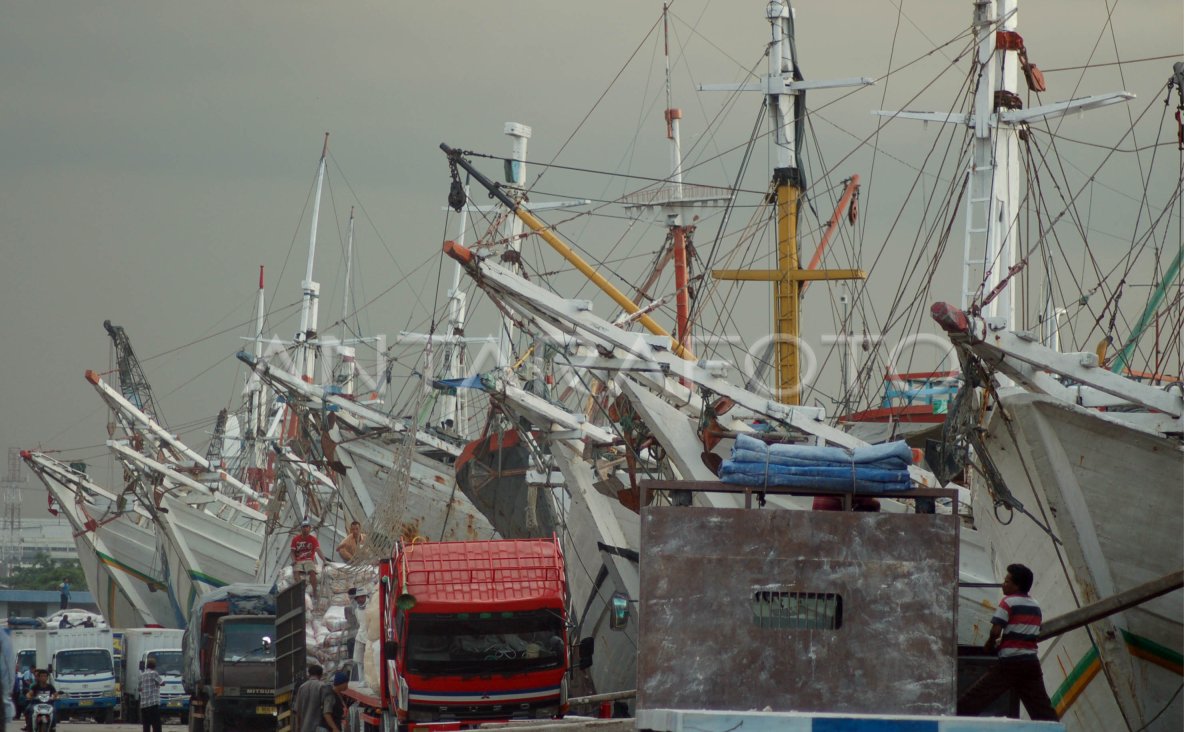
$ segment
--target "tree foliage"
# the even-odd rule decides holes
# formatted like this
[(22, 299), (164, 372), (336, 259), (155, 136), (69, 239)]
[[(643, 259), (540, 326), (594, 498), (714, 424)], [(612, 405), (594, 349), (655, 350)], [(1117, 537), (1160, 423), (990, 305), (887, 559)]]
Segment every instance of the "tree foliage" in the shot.
[(13, 589), (40, 590), (57, 590), (64, 578), (70, 583), (73, 591), (86, 589), (85, 579), (80, 563), (76, 560), (54, 561), (47, 552), (38, 552), (29, 565), (13, 567), (7, 582), (9, 587)]

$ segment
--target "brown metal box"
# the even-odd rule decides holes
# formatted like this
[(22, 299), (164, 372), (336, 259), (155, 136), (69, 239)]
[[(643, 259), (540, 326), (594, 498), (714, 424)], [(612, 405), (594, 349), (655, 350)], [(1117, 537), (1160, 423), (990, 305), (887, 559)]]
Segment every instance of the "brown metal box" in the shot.
[(639, 610), (638, 699), (639, 708), (800, 711), (953, 715), (956, 701), (956, 629), (958, 553), (958, 518), (951, 515), (660, 507), (643, 508)]

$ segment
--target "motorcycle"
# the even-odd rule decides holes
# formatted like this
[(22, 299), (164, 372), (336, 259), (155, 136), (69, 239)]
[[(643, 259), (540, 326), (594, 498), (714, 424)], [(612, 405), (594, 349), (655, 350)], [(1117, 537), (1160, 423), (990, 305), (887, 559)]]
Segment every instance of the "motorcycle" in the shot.
[(33, 708), (31, 716), (33, 732), (50, 732), (53, 726), (55, 709), (52, 696), (49, 691), (40, 691), (33, 700)]

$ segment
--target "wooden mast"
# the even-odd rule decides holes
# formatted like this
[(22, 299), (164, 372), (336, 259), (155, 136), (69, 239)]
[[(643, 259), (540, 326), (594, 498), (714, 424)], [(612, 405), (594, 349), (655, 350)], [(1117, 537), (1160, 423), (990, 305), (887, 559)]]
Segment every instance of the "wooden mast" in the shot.
[(718, 280), (749, 281), (768, 281), (773, 283), (775, 315), (774, 348), (776, 397), (780, 402), (795, 405), (801, 404), (802, 390), (800, 342), (801, 328), (801, 298), (803, 283), (818, 280), (866, 279), (861, 269), (804, 269), (800, 266), (797, 238), (800, 205), (805, 193), (804, 179), (797, 155), (802, 136), (805, 94), (808, 89), (865, 84), (872, 82), (864, 78), (830, 82), (805, 82), (800, 74), (793, 57), (793, 21), (790, 8), (777, 0), (770, 0), (767, 9), (767, 18), (771, 26), (768, 75), (760, 85), (702, 85), (700, 90), (757, 90), (766, 94), (772, 118), (774, 169), (772, 185), (776, 209), (777, 268), (767, 270), (713, 270), (712, 277)]

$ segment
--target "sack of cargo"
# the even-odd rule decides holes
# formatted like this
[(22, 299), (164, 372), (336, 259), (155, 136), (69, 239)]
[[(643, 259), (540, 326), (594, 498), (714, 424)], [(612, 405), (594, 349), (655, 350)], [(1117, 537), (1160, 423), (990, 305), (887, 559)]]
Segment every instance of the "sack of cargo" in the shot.
[(374, 641), (368, 648), (364, 658), (363, 669), (363, 676), (365, 681), (374, 694), (378, 695), (380, 692), (378, 661), (380, 650), (380, 642)]
[(368, 600), (368, 607), (364, 614), (366, 623), (367, 640), (373, 642), (378, 641), (380, 637), (380, 619), (379, 615), (378, 604)]

